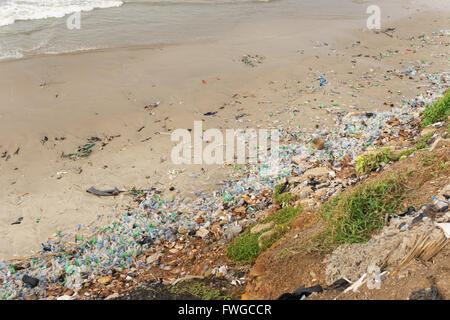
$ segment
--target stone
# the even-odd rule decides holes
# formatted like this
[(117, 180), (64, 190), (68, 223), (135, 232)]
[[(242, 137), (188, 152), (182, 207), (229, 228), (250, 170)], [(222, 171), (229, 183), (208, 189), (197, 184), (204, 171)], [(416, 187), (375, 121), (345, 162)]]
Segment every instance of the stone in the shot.
[(317, 137), (312, 140), (312, 143), (315, 149), (320, 150), (322, 150), (324, 147), (325, 142), (323, 138)]
[(402, 279), (410, 276), (411, 274), (409, 270), (405, 269), (400, 271), (399, 271), (398, 275), (398, 279)]
[(210, 231), (204, 228), (200, 228), (196, 233), (196, 236), (202, 238), (202, 239), (207, 237), (208, 236)]
[(430, 149), (430, 151), (433, 151), (437, 149), (445, 146), (449, 146), (450, 144), (450, 138), (448, 139), (443, 139), (442, 137), (438, 137), (431, 146)]
[(450, 196), (450, 184), (447, 184), (440, 192), (440, 196), (444, 199)]
[(105, 300), (110, 300), (115, 299), (119, 297), (119, 294), (118, 293), (114, 293), (105, 298)]
[(224, 231), (224, 234), (227, 240), (229, 240), (229, 241), (235, 238), (242, 230), (242, 226), (238, 225), (235, 225), (228, 228)]
[(39, 281), (39, 279), (33, 277), (27, 276), (29, 275), (25, 275), (22, 277), (22, 281), (27, 284), (34, 288), (35, 287), (38, 285)]
[(296, 164), (299, 165), (303, 163), (305, 163), (306, 160), (305, 157), (297, 155), (291, 157), (291, 161)]
[(160, 254), (162, 253), (158, 252), (152, 255), (148, 257), (147, 256), (146, 263), (150, 265), (151, 265), (158, 261), (162, 255)]
[(274, 221), (270, 221), (270, 222), (263, 224), (258, 224), (251, 229), (250, 233), (253, 234), (258, 233), (266, 229), (272, 228), (275, 224)]
[(320, 177), (327, 177), (329, 174), (331, 170), (325, 167), (315, 167), (317, 168), (313, 168), (306, 171), (304, 173), (305, 176)]
[(110, 283), (112, 279), (112, 277), (110, 276), (103, 276), (105, 277), (101, 277), (96, 281), (99, 283), (104, 285)]
[(200, 224), (204, 223), (204, 220), (202, 216), (198, 216), (200, 217), (197, 217), (196, 221), (198, 221), (196, 222)]
[(68, 291), (64, 292), (64, 295), (72, 296), (74, 293), (74, 291), (72, 290), (66, 290)]
[(305, 208), (310, 208), (314, 206), (315, 202), (314, 200), (310, 199), (304, 199), (296, 201), (295, 205), (298, 207)]
[(298, 191), (297, 188), (292, 191), (292, 194), (296, 196), (300, 199), (304, 199), (310, 196), (313, 192), (312, 188), (309, 186), (300, 187)]
[(323, 188), (318, 190), (315, 192), (316, 197), (317, 196), (322, 197), (327, 195), (328, 191), (326, 188)]
[(424, 136), (432, 132), (436, 132), (436, 128), (431, 127), (427, 127), (423, 129), (420, 134), (422, 136)]
[(263, 241), (267, 239), (268, 239), (275, 234), (275, 230), (272, 229), (272, 230), (267, 231), (260, 235), (258, 239), (258, 244), (261, 249), (263, 246)]
[(436, 207), (438, 212), (442, 212), (446, 211), (449, 207), (448, 203), (439, 199), (433, 199), (432, 204)]

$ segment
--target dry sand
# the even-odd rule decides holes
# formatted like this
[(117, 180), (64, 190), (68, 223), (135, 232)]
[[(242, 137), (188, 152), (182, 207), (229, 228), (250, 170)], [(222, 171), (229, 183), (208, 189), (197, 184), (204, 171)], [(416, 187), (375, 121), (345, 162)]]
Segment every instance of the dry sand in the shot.
[[(271, 128), (278, 125), (307, 128), (331, 125), (334, 119), (318, 105), (338, 103), (343, 110), (351, 110), (352, 105), (366, 111), (400, 105), (402, 96), (410, 97), (417, 93), (417, 88), (408, 86), (396, 77), (386, 83), (379, 79), (380, 87), (368, 87), (363, 77), (367, 72), (373, 77), (389, 69), (403, 70), (416, 61), (433, 58), (434, 63), (428, 70), (448, 70), (448, 61), (439, 58), (439, 53), (448, 49), (448, 44), (438, 44), (430, 48), (410, 48), (408, 39), (443, 29), (448, 29), (450, 16), (448, 11), (415, 12), (412, 7), (403, 11), (407, 16), (392, 22), (386, 21), (382, 28), (395, 27), (394, 37), (365, 30), (362, 20), (349, 23), (332, 20), (325, 30), (321, 21), (303, 23), (301, 33), (297, 21), (274, 21), (257, 24), (236, 26), (216, 42), (152, 48), (128, 48), (39, 57), (0, 63), (0, 154), (7, 150), (10, 158), (0, 158), (0, 181), (4, 191), (0, 195), (0, 261), (30, 254), (39, 250), (40, 243), (55, 235), (56, 231), (75, 232), (77, 225), (104, 224), (127, 206), (127, 195), (99, 198), (85, 192), (90, 187), (127, 190), (134, 188), (166, 187), (165, 198), (174, 193), (167, 188), (173, 186), (187, 196), (194, 197), (193, 192), (200, 190), (212, 191), (219, 180), (230, 176), (232, 169), (217, 165), (173, 165), (169, 154), (175, 143), (170, 141), (170, 130), (178, 128), (193, 128), (193, 120), (204, 120), (203, 128)], [(94, 135), (101, 138), (119, 135), (100, 150), (98, 142), (91, 156), (74, 161), (60, 156), (64, 153), (72, 153)], [(256, 54), (266, 56), (262, 63), (253, 68), (240, 61), (244, 54)], [(325, 75), (328, 84), (319, 90), (319, 75)], [(366, 88), (350, 88), (349, 83), (365, 83)], [(144, 107), (158, 101), (159, 106), (150, 111)], [(172, 169), (186, 170), (175, 176), (169, 173)], [(235, 116), (241, 113), (249, 114), (236, 122)], [(215, 116), (202, 116), (209, 111), (219, 111)], [(20, 217), (24, 217), (21, 224), (10, 225)], [(389, 57), (379, 57), (388, 50), (393, 50)], [(302, 111), (293, 116), (293, 107)], [(189, 177), (189, 173), (199, 174), (198, 178)], [(48, 142), (40, 142), (46, 135)], [(63, 141), (54, 138), (66, 137)]]

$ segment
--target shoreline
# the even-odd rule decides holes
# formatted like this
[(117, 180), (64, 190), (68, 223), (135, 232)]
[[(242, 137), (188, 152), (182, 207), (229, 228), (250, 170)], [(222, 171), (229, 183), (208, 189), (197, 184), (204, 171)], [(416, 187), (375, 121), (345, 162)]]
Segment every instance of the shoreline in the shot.
[[(267, 112), (263, 119), (255, 115), (262, 110), (281, 106), (286, 103), (282, 79), (297, 79), (308, 86), (318, 85), (317, 76), (331, 71), (328, 64), (346, 63), (334, 71), (343, 74), (337, 78), (346, 79), (345, 69), (354, 67), (350, 59), (329, 44), (315, 49), (304, 49), (314, 52), (296, 58), (303, 62), (299, 64), (288, 63), (287, 67), (267, 66), (269, 57), (264, 60), (262, 65), (252, 68), (239, 61), (232, 63), (237, 70), (246, 71), (226, 78), (219, 75), (220, 79), (196, 74), (187, 76), (189, 81), (177, 86), (155, 84), (162, 89), (152, 95), (153, 81), (131, 80), (128, 89), (117, 87), (108, 88), (108, 81), (103, 79), (94, 80), (100, 85), (78, 83), (65, 79), (52, 81), (48, 79), (33, 80), (32, 85), (24, 89), (43, 100), (39, 104), (39, 118), (33, 117), (35, 107), (27, 112), (34, 123), (21, 125), (12, 119), (4, 120), (5, 111), (0, 112), (2, 123), (1, 136), (8, 140), (2, 143), (1, 152), (8, 150), (11, 154), (20, 147), (20, 154), (9, 159), (2, 168), (2, 175), (11, 189), (2, 199), (5, 212), (1, 218), (2, 226), (8, 225), (27, 212), (32, 221), (38, 218), (44, 224), (42, 210), (51, 221), (45, 231), (46, 236), (54, 232), (55, 227), (60, 227), (54, 218), (61, 214), (73, 221), (71, 227), (78, 226), (78, 220), (84, 223), (91, 221), (109, 205), (111, 201), (100, 199), (86, 199), (84, 190), (92, 186), (99, 188), (120, 188), (159, 182), (164, 184), (171, 181), (164, 176), (171, 166), (167, 162), (161, 165), (159, 170), (150, 169), (160, 162), (161, 156), (170, 154), (170, 148), (167, 144), (168, 135), (155, 135), (155, 132), (166, 132), (169, 127), (191, 128), (194, 120), (201, 118), (206, 120), (204, 128), (241, 127), (242, 123), (233, 120), (239, 109), (234, 107), (232, 97), (236, 92), (236, 85), (241, 86), (241, 91), (255, 95), (245, 99), (247, 113), (251, 114), (245, 125), (262, 125), (271, 121)], [(92, 136), (106, 137), (122, 135), (107, 144), (104, 151), (91, 155), (88, 161), (73, 163), (59, 160), (61, 152), (70, 153)], [(313, 105), (299, 124), (313, 130), (316, 123), (331, 124), (331, 120), (327, 115), (318, 121), (317, 115), (325, 113)], [(1, 231), (2, 237), (15, 237), (4, 242), (18, 247), (7, 249), (20, 254), (28, 252), (20, 248), (38, 247), (18, 241), (16, 233)], [(91, 172), (76, 175), (68, 174), (57, 180), (57, 171), (69, 172), (70, 168), (80, 166)], [(233, 107), (208, 118), (201, 115), (228, 103)], [(98, 87), (105, 87), (103, 96), (114, 95), (106, 101), (99, 101), (95, 94)], [(149, 114), (143, 107), (161, 100), (155, 115)], [(94, 203), (102, 206), (87, 218), (77, 212), (91, 210)], [(304, 102), (300, 95), (313, 89), (305, 88), (289, 100)], [(182, 181), (178, 188), (192, 192), (194, 188), (186, 181)], [(76, 55), (75, 58), (96, 56), (103, 59), (107, 53), (101, 52), (97, 54)], [(66, 201), (69, 194), (76, 195), (77, 201), (71, 199), (65, 208), (58, 207)], [(20, 105), (29, 104), (30, 96), (29, 92), (21, 98)], [(12, 101), (8, 96), (12, 92), (8, 90), (0, 93), (4, 101)], [(80, 107), (79, 96), (80, 89), (88, 105)], [(77, 120), (84, 124), (81, 132), (78, 126), (68, 130)], [(261, 105), (265, 95), (273, 102), (267, 106)], [(134, 161), (138, 169), (125, 167), (121, 163), (130, 163)], [(357, 33), (361, 37), (376, 38), (373, 33)], [(380, 33), (377, 41), (385, 42), (391, 39)], [(74, 56), (53, 57), (63, 63)], [(127, 71), (131, 73), (142, 67), (139, 62)], [(105, 74), (110, 73), (104, 69), (119, 57), (115, 56), (102, 69)], [(381, 101), (384, 97), (375, 93), (371, 99)], [(98, 60), (87, 60), (88, 68), (95, 65)], [(30, 222), (28, 226), (34, 230), (43, 228)], [(46, 237), (39, 234), (38, 240), (25, 241), (39, 243)], [(40, 141), (46, 136), (51, 140), (43, 145)], [(139, 142), (152, 136), (150, 144)], [(85, 77), (82, 70), (76, 77), (81, 80)], [(14, 112), (23, 118), (24, 113), (19, 109)], [(141, 160), (135, 159), (134, 154), (144, 156)], [(25, 201), (25, 205), (20, 206), (17, 214), (17, 204)], [(6, 248), (1, 248), (0, 255), (4, 257)], [(128, 93), (142, 82), (141, 88)], [(48, 83), (43, 89), (38, 85), (44, 82)], [(49, 103), (58, 105), (57, 109), (48, 106)], [(319, 95), (313, 94), (313, 99), (321, 99)], [(334, 57), (328, 57), (329, 51), (334, 52)], [(170, 77), (163, 82), (173, 83)], [(145, 176), (156, 176), (148, 181)], [(79, 204), (89, 200), (89, 205)], [(205, 77), (208, 84), (201, 84)], [(34, 200), (43, 208), (38, 209)], [(67, 137), (62, 141), (53, 139)], [(191, 170), (200, 170), (199, 165)], [(205, 70), (211, 68), (208, 62)], [(143, 131), (136, 131), (144, 125)], [(271, 80), (275, 84), (267, 86)], [(172, 92), (181, 92), (175, 96)], [(52, 94), (59, 94), (58, 99)], [(75, 215), (72, 219), (67, 215)]]
[[(431, 56), (438, 60), (439, 48), (422, 48), (396, 54), (394, 49), (382, 56), (379, 50), (397, 46), (404, 49), (408, 36), (436, 32), (436, 27), (448, 19), (448, 13), (427, 13), (414, 16), (424, 19), (438, 16), (437, 20), (424, 25), (418, 25), (404, 19), (396, 23), (395, 40), (383, 34), (354, 32), (348, 40), (357, 34), (360, 42), (349, 42), (342, 48), (334, 50), (334, 46), (320, 44), (318, 50), (305, 48), (313, 53), (301, 59), (304, 66), (290, 62), (281, 67), (271, 63), (268, 55), (260, 66), (250, 68), (237, 61), (233, 70), (246, 70), (245, 74), (204, 78), (202, 72), (185, 75), (188, 80), (196, 79), (194, 85), (178, 84), (187, 94), (182, 98), (183, 104), (176, 104), (181, 98), (168, 93), (177, 89), (163, 89), (146, 100), (139, 100), (148, 93), (148, 84), (139, 88), (132, 94), (118, 87), (111, 88), (105, 94), (119, 88), (121, 93), (112, 97), (110, 101), (121, 97), (117, 104), (128, 103), (132, 110), (116, 107), (115, 115), (103, 118), (103, 128), (82, 131), (78, 128), (63, 131), (64, 126), (46, 131), (39, 129), (32, 135), (20, 131), (22, 138), (1, 144), (0, 152), (6, 150), (11, 157), (0, 170), (10, 188), (1, 200), (7, 214), (1, 217), (0, 223), (9, 228), (0, 230), (1, 242), (10, 244), (0, 249), (0, 257), (13, 258), (13, 254), (28, 255), (31, 248), (37, 251), (40, 243), (57, 230), (62, 234), (72, 234), (80, 223), (84, 228), (92, 222), (98, 227), (106, 225), (115, 217), (108, 214), (126, 211), (129, 205), (128, 197), (96, 198), (84, 192), (91, 186), (101, 189), (116, 187), (122, 190), (141, 189), (149, 185), (173, 186), (191, 197), (198, 189), (214, 190), (216, 182), (225, 179), (233, 172), (232, 168), (216, 166), (194, 166), (185, 172), (184, 176), (171, 179), (170, 170), (184, 169), (160, 158), (169, 154), (171, 145), (167, 143), (172, 127), (190, 128), (196, 118), (204, 118), (204, 129), (265, 126), (272, 127), (282, 126), (289, 130), (300, 125), (305, 134), (314, 134), (317, 124), (321, 130), (330, 127), (338, 110), (350, 112), (372, 112), (377, 105), (379, 110), (391, 111), (391, 106), (379, 102), (388, 101), (397, 107), (417, 94), (417, 85), (413, 87), (401, 79), (392, 78), (389, 87), (396, 88), (401, 94), (387, 88), (380, 75), (393, 68), (394, 64), (402, 63), (399, 69), (403, 70), (414, 60)], [(70, 153), (92, 136), (107, 140), (102, 148), (97, 145), (89, 157), (75, 161), (60, 158), (61, 152)], [(50, 81), (41, 89), (34, 78), (35, 90), (51, 90), (43, 103), (65, 98), (67, 93), (61, 90), (60, 84)], [(68, 96), (67, 106), (79, 105), (78, 92), (88, 84), (78, 84)], [(154, 110), (154, 116), (143, 107), (158, 102), (165, 92), (170, 99), (164, 99)], [(135, 57), (122, 53), (132, 67), (129, 74), (143, 66), (132, 63)], [(195, 185), (189, 177), (189, 173), (198, 174), (206, 183)], [(424, 65), (430, 72), (445, 71), (440, 64)], [(323, 74), (327, 79), (326, 86), (320, 88), (317, 76)], [(242, 83), (256, 77), (237, 90), (235, 78), (240, 78)], [(351, 87), (347, 83), (365, 81), (365, 87)], [(217, 116), (209, 118), (202, 115), (209, 111), (218, 111)], [(250, 116), (235, 121), (235, 115), (244, 112)], [(175, 194), (165, 190), (160, 194), (168, 199)], [(115, 61), (119, 69), (127, 68), (114, 57), (109, 62)], [(105, 105), (93, 112), (111, 112)], [(24, 217), (23, 223), (10, 226), (20, 216)], [(127, 90), (143, 80), (136, 77)], [(355, 57), (355, 50), (366, 51), (363, 56)], [(293, 109), (300, 109), (300, 121), (294, 114)], [(67, 60), (68, 56), (59, 56), (57, 60)], [(88, 107), (80, 111), (93, 114)], [(14, 155), (17, 146), (21, 147), (18, 155)], [(172, 78), (171, 74), (165, 80), (169, 84)], [(110, 54), (105, 51), (91, 55)], [(53, 138), (66, 137), (62, 142)], [(93, 124), (99, 122), (91, 115)], [(449, 63), (440, 57), (441, 64)], [(89, 94), (99, 89), (94, 86)], [(49, 140), (40, 142), (45, 135)], [(79, 173), (73, 173), (78, 168), (83, 170)], [(86, 100), (97, 98), (88, 95)], [(96, 222), (96, 216), (103, 216)], [(120, 129), (115, 126), (122, 122)]]

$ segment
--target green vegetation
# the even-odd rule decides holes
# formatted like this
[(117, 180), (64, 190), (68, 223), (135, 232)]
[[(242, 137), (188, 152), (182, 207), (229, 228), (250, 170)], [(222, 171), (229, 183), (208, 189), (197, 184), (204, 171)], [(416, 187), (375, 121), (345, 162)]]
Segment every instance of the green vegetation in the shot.
[(264, 219), (261, 223), (267, 223), (273, 221), (277, 224), (283, 226), (288, 226), (299, 214), (301, 210), (300, 208), (296, 207), (297, 208), (291, 207), (285, 207), (280, 210), (275, 214)]
[(287, 257), (288, 256), (290, 252), (290, 248), (284, 248), (281, 250), (282, 251), (278, 253), (278, 256), (283, 259)]
[(228, 256), (233, 260), (237, 262), (252, 262), (260, 254), (261, 250), (258, 243), (258, 238), (261, 234), (251, 234), (248, 227), (242, 234), (235, 239), (228, 245), (227, 252)]
[(184, 294), (189, 294), (199, 298), (203, 300), (230, 300), (233, 298), (224, 294), (219, 290), (211, 286), (206, 283), (195, 281), (183, 281), (178, 283), (170, 289), (170, 293), (175, 294), (183, 295)]
[(271, 228), (272, 232), (268, 236), (264, 237), (259, 241), (260, 236), (269, 230), (269, 228), (261, 231), (257, 233), (251, 234), (251, 229), (258, 224), (255, 224), (249, 227), (238, 237), (229, 244), (227, 251), (228, 256), (233, 260), (237, 262), (252, 262), (257, 258), (259, 254), (280, 239), (287, 231), (290, 225), (296, 217), (300, 214), (301, 210), (300, 208), (284, 207), (275, 214), (264, 219), (260, 224), (264, 224), (273, 221), (276, 225)]
[(428, 132), (430, 133), (423, 135), (425, 136), (420, 137), (416, 143), (416, 149), (421, 149), (425, 148), (428, 142), (434, 134), (434, 132)]
[(447, 90), (443, 97), (439, 98), (433, 105), (427, 105), (423, 113), (422, 118), (421, 126), (424, 127), (433, 124), (437, 122), (444, 121), (450, 114), (450, 90)]
[(326, 223), (325, 229), (315, 236), (313, 240), (315, 246), (320, 249), (325, 250), (332, 249), (344, 243), (354, 243), (367, 241), (374, 230), (382, 229), (386, 213), (394, 213), (400, 208), (407, 191), (404, 177), (397, 175), (393, 175), (378, 181), (371, 181), (363, 184), (347, 192), (342, 193), (336, 196), (323, 205), (318, 214), (323, 218)]
[(404, 150), (396, 155), (391, 152), (389, 148), (384, 148), (383, 150), (379, 150), (375, 152), (364, 155), (361, 155), (356, 158), (356, 164), (355, 171), (362, 173), (373, 171), (382, 165), (382, 163), (387, 163), (390, 161), (396, 161), (402, 158), (402, 157), (406, 157), (417, 151), (424, 149), (431, 138), (434, 134), (434, 132), (431, 132), (417, 139), (415, 143), (415, 147), (410, 149)]
[(355, 166), (356, 171), (361, 173), (368, 172), (376, 169), (381, 166), (382, 163), (387, 163), (392, 160), (395, 160), (391, 153), (389, 148), (385, 148), (376, 152), (358, 156), (356, 159), (356, 168)]
[(292, 195), (287, 192), (283, 192), (285, 188), (285, 184), (281, 184), (276, 186), (274, 191), (274, 195), (273, 197), (276, 204), (284, 205), (290, 203), (288, 202), (292, 201)]

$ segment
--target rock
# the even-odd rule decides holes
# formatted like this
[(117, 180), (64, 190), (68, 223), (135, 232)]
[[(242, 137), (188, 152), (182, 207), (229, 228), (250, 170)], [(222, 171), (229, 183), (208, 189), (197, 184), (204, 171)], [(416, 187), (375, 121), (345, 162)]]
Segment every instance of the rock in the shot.
[(304, 172), (304, 176), (311, 176), (316, 178), (317, 177), (327, 177), (331, 171), (328, 168), (324, 167), (317, 167), (308, 170)]
[(409, 277), (411, 274), (409, 270), (405, 269), (400, 271), (399, 270), (398, 277), (397, 275), (398, 279), (401, 279)]
[(449, 146), (450, 144), (450, 138), (446, 139), (441, 138), (443, 137), (438, 137), (431, 146), (430, 149), (430, 151), (433, 151), (444, 146)]
[(275, 230), (272, 229), (272, 230), (267, 231), (260, 235), (258, 239), (258, 244), (261, 249), (263, 246), (263, 241), (270, 238), (271, 236), (275, 234)]
[(202, 238), (206, 238), (208, 235), (210, 231), (204, 228), (200, 228), (196, 233), (196, 236)]
[(39, 281), (39, 279), (31, 277), (27, 275), (25, 275), (22, 277), (22, 281), (27, 284), (34, 288), (35, 287), (38, 285)]
[(114, 293), (105, 298), (105, 300), (110, 300), (115, 299), (119, 297), (119, 294), (118, 293)]
[[(432, 223), (421, 222), (406, 232), (398, 232), (398, 227), (397, 223), (392, 222), (392, 224), (384, 227), (380, 233), (373, 236), (368, 242), (364, 243), (343, 244), (333, 251), (328, 261), (326, 269), (326, 283), (330, 284), (341, 278), (346, 278), (353, 282), (361, 278), (362, 274), (367, 273), (369, 267), (374, 265), (382, 269), (386, 269), (392, 267), (402, 267), (412, 260), (417, 258), (427, 261), (430, 259), (442, 249), (442, 245), (447, 239), (440, 229)], [(405, 221), (411, 221), (412, 217), (408, 217)], [(398, 222), (404, 223), (400, 218)]]
[(301, 187), (298, 191), (297, 188), (292, 191), (292, 194), (297, 196), (300, 199), (304, 199), (310, 196), (313, 192), (312, 188), (309, 186), (303, 186), (305, 187)]
[(435, 198), (432, 202), (433, 204), (436, 208), (438, 212), (442, 212), (446, 211), (449, 207), (448, 203), (439, 199)]
[(432, 132), (436, 132), (436, 128), (431, 127), (427, 127), (423, 129), (420, 134), (422, 136), (424, 136)]
[(105, 277), (101, 277), (96, 281), (99, 283), (103, 285), (105, 285), (111, 282), (112, 278), (111, 276), (103, 276)]
[(258, 224), (251, 229), (250, 233), (253, 234), (258, 233), (266, 229), (272, 228), (275, 224), (274, 221), (270, 221), (270, 222), (263, 224)]
[(323, 188), (318, 190), (315, 192), (316, 197), (317, 196), (322, 197), (327, 195), (328, 191), (326, 188)]
[(229, 241), (235, 238), (242, 230), (242, 226), (238, 225), (235, 225), (230, 227), (224, 231), (224, 234), (227, 240), (229, 240)]
[(321, 150), (325, 147), (324, 146), (325, 143), (323, 138), (317, 137), (319, 138), (314, 138), (312, 141), (312, 143), (315, 149), (320, 150)]
[(304, 156), (296, 155), (297, 156), (292, 156), (291, 159), (292, 162), (298, 165), (305, 163), (306, 159)]
[(198, 216), (200, 217), (197, 217), (196, 221), (198, 221), (196, 222), (200, 224), (204, 223), (204, 220), (202, 216)]
[(57, 297), (56, 300), (73, 300), (76, 298), (73, 296), (62, 295), (64, 296)]
[(63, 294), (65, 295), (72, 296), (74, 293), (74, 291), (72, 290), (68, 290)]
[(158, 252), (152, 255), (148, 257), (147, 256), (146, 263), (150, 265), (151, 265), (158, 261), (162, 255), (160, 254), (162, 253)]
[(177, 230), (179, 232), (177, 233), (183, 234), (187, 233), (189, 231), (186, 226), (182, 225), (180, 226), (179, 226)]
[(447, 184), (440, 192), (440, 196), (444, 199), (450, 198), (450, 184)]
[(310, 199), (301, 199), (303, 200), (299, 200), (294, 204), (297, 206), (303, 208), (309, 208), (314, 206), (315, 202), (314, 200)]

